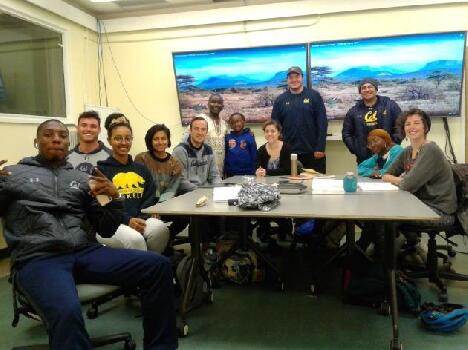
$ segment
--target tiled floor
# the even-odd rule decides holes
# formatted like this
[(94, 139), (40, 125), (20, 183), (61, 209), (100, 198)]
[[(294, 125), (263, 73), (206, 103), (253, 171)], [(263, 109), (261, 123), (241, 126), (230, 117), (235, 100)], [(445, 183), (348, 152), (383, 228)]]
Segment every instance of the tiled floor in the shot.
[[(304, 350), (308, 349), (321, 350), (384, 350), (389, 349), (391, 334), (391, 323), (389, 317), (379, 315), (369, 307), (350, 305), (342, 302), (340, 285), (342, 274), (340, 269), (331, 269), (323, 281), (326, 285), (319, 297), (311, 297), (300, 284), (288, 286), (285, 291), (279, 291), (274, 285), (263, 283), (239, 286), (234, 284), (223, 283), (221, 288), (215, 290), (214, 304), (198, 308), (187, 316), (190, 328), (188, 337), (179, 339), (180, 350), (212, 350), (216, 349), (231, 350)], [(141, 319), (134, 316), (142, 313), (137, 304), (130, 302), (124, 298), (118, 298), (107, 303), (100, 308), (100, 316), (95, 320), (86, 319), (86, 327), (93, 336), (114, 332), (127, 331), (131, 332), (137, 343), (137, 349), (141, 350), (143, 334), (141, 324)], [(453, 334), (443, 335), (429, 332), (423, 329), (418, 318), (402, 313), (399, 321), (401, 338), (405, 350), (466, 350), (468, 342), (468, 326)], [(4, 277), (0, 279), (0, 350), (7, 350), (15, 346), (36, 343), (47, 343), (47, 336), (45, 330), (38, 322), (22, 318), (17, 328), (11, 328), (11, 287)], [(468, 283), (449, 281), (448, 286), (450, 302), (468, 304)], [(454, 266), (458, 272), (468, 273), (468, 256), (460, 252), (468, 252), (468, 247), (462, 239), (456, 238), (459, 253), (453, 260)], [(425, 280), (418, 280), (417, 284), (422, 295), (423, 301), (438, 302), (436, 289)], [(289, 270), (291, 275), (300, 282), (305, 269), (300, 265), (301, 259), (291, 264), (296, 268)], [(105, 347), (109, 349), (122, 349), (120, 345)], [(297, 258), (301, 251), (299, 249), (293, 257)], [(6, 265), (2, 260), (0, 266)]]

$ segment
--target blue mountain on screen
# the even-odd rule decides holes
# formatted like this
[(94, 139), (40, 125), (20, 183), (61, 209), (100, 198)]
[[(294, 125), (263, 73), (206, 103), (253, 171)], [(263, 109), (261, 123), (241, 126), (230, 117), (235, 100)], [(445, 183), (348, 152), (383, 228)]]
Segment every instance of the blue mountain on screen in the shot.
[(221, 75), (217, 76), (211, 77), (196, 85), (200, 88), (208, 90), (215, 89), (223, 88), (240, 87), (248, 87), (259, 82), (242, 75), (236, 76)]
[[(433, 72), (438, 71), (455, 75), (459, 77), (462, 71), (462, 61), (458, 60), (437, 60), (425, 64), (421, 69), (414, 71), (403, 71), (401, 67), (385, 66), (376, 67), (364, 66), (353, 67), (343, 71), (334, 77), (337, 81), (346, 82), (354, 81), (369, 77), (372, 77), (379, 80), (425, 78)], [(195, 85), (200, 89), (209, 90), (227, 88), (247, 88), (276, 87), (285, 82), (287, 71), (278, 71), (271, 76), (271, 78), (264, 80), (258, 80), (250, 78), (246, 75), (240, 75), (232, 76), (226, 75), (212, 76)]]
[(275, 73), (271, 78), (262, 81), (258, 80), (252, 79), (244, 75), (233, 76), (223, 75), (211, 77), (197, 84), (197, 87), (208, 90), (224, 88), (252, 88), (269, 86), (273, 86), (275, 87), (285, 81), (287, 72), (285, 71), (280, 71)]
[(382, 80), (398, 79), (424, 78), (435, 71), (439, 71), (460, 76), (462, 69), (462, 61), (458, 60), (438, 60), (427, 63), (421, 69), (414, 71), (404, 72), (396, 68), (387, 66), (377, 67), (361, 66), (348, 69), (336, 75), (334, 79), (341, 81), (350, 81), (359, 80), (367, 77), (371, 77)]

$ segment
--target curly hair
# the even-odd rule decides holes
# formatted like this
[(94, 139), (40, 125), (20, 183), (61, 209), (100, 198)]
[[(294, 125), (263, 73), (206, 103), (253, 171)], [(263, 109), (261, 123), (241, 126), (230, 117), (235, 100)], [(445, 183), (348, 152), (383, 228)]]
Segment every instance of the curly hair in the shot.
[(157, 132), (161, 131), (165, 132), (166, 135), (168, 140), (168, 147), (172, 146), (171, 145), (170, 134), (170, 129), (166, 126), (163, 124), (155, 124), (155, 125), (149, 128), (146, 133), (145, 138), (145, 143), (147, 148), (149, 152), (153, 152), (153, 146), (152, 141), (154, 136)]

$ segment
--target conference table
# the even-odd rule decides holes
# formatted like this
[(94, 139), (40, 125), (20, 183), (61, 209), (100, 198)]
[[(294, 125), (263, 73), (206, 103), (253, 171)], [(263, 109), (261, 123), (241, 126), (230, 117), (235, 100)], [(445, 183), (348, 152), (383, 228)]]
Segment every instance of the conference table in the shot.
[[(208, 216), (219, 216), (247, 218), (306, 218), (347, 220), (347, 230), (354, 229), (354, 221), (374, 221), (381, 222), (385, 228), (385, 240), (384, 263), (388, 272), (390, 303), (390, 311), (392, 323), (392, 338), (390, 344), (390, 350), (402, 349), (402, 345), (399, 338), (398, 319), (398, 310), (395, 277), (396, 260), (394, 243), (397, 224), (403, 222), (437, 221), (440, 217), (432, 210), (412, 194), (404, 191), (381, 191), (368, 192), (360, 191), (352, 193), (330, 194), (316, 194), (311, 191), (312, 180), (302, 181), (307, 186), (307, 190), (302, 194), (281, 195), (280, 204), (270, 211), (250, 210), (240, 208), (236, 206), (229, 206), (227, 202), (213, 202), (213, 188), (200, 188), (143, 210), (147, 213), (156, 213), (160, 215), (183, 215), (192, 217), (189, 232), (192, 251), (196, 265), (193, 269), (193, 273), (200, 273), (209, 285), (209, 279), (205, 270), (200, 250), (200, 235), (199, 228), (203, 220)], [(242, 183), (246, 178), (239, 176), (229, 178), (217, 186), (225, 186)], [(278, 177), (256, 177), (257, 182), (274, 183), (286, 179)], [(206, 205), (200, 207), (196, 206), (197, 201), (204, 196), (208, 198)], [(185, 323), (185, 309), (182, 307), (182, 317)], [(377, 181), (367, 179), (358, 181)]]

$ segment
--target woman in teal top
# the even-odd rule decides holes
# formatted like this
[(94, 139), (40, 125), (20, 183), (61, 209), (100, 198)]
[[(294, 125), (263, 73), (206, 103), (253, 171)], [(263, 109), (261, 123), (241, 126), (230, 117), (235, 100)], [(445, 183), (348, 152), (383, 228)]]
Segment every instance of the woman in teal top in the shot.
[(399, 155), (403, 149), (400, 145), (394, 143), (389, 134), (383, 129), (375, 129), (368, 133), (367, 146), (373, 154), (371, 157), (362, 162), (358, 166), (358, 175), (374, 178), (381, 178), (390, 166)]

